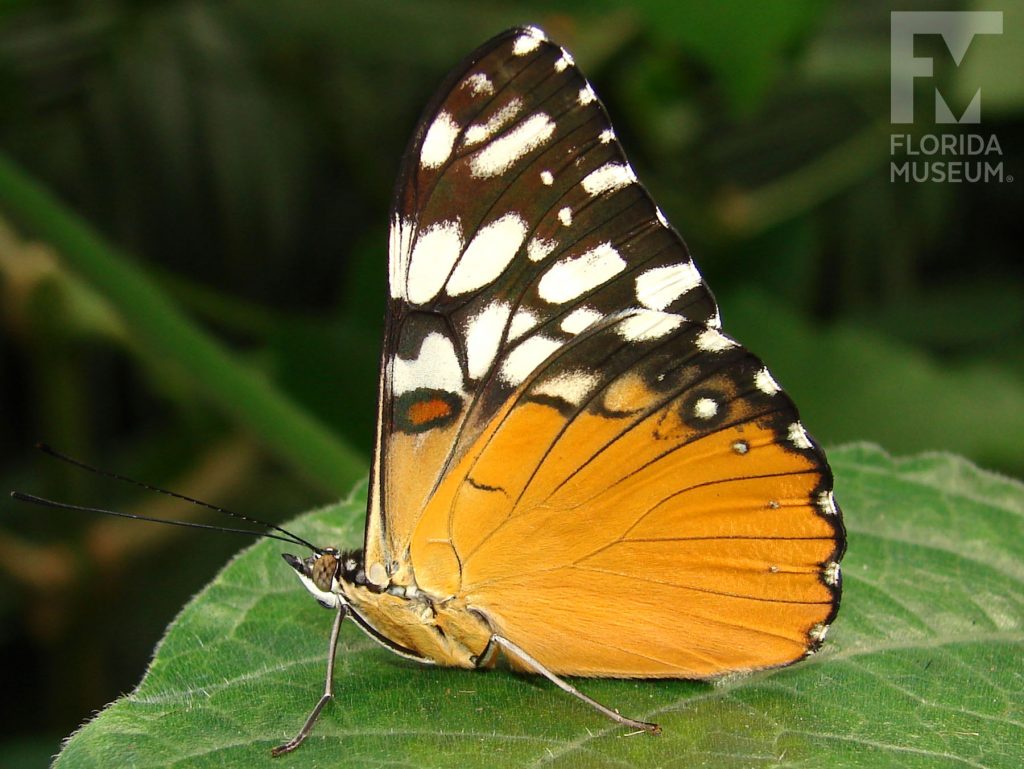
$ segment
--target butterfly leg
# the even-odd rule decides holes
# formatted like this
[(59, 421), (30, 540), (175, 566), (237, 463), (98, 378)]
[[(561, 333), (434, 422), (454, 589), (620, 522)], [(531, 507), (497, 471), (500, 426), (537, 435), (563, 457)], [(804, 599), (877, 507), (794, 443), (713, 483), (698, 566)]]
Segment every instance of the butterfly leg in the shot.
[(491, 639), (496, 644), (508, 655), (527, 667), (542, 675), (564, 691), (576, 697), (615, 722), (655, 734), (660, 734), (661, 730), (660, 725), (628, 718), (592, 699), (544, 667), (541, 663), (515, 644), (504, 637), (493, 635)]
[(323, 694), (298, 733), (293, 739), (272, 749), (271, 754), (273, 758), (294, 751), (308, 737), (322, 710), (333, 697), (333, 677), (336, 651), (341, 625), (347, 614), (346, 604), (339, 602), (337, 613), (332, 628), (329, 643), (325, 689)]

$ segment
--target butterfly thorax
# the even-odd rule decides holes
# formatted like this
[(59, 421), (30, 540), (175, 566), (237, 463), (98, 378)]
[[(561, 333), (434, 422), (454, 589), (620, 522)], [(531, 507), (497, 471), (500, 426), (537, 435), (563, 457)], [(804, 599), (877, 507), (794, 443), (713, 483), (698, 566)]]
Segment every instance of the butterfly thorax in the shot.
[(473, 668), (492, 661), (483, 658), (493, 632), (484, 618), (468, 606), (463, 598), (434, 596), (418, 588), (413, 579), (400, 580), (397, 574), (383, 587), (366, 580), (362, 551), (340, 552), (329, 547), (322, 552), (302, 560), (292, 556), (285, 557), (306, 587), (323, 607), (337, 609), (343, 603), (358, 625), (374, 640), (398, 654), (423, 662), (455, 667)]

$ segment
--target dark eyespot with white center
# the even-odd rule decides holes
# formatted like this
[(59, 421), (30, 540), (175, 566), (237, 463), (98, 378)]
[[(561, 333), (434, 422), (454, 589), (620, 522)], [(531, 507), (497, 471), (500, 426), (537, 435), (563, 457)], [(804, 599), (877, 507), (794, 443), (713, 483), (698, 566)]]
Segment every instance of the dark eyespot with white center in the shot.
[(706, 397), (702, 397), (695, 402), (693, 408), (693, 412), (694, 416), (700, 419), (711, 419), (717, 415), (719, 406), (717, 402), (710, 398)]

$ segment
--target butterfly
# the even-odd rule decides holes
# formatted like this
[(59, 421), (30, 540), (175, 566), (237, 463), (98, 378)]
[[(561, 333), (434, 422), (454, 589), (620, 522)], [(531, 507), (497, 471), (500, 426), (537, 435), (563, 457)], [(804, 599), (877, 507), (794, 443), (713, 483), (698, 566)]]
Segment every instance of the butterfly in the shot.
[(325, 692), (297, 737), (273, 751), (285, 754), (303, 742), (332, 693), (333, 660), (340, 627), (346, 616), (387, 649), (420, 662), (465, 668), (489, 667), (502, 655), (513, 669), (540, 674), (622, 724), (657, 732), (658, 726), (628, 718), (586, 696), (561, 676), (700, 679), (791, 664), (818, 649), (839, 606), (845, 533), (826, 456), (800, 423), (796, 408), (761, 361), (722, 331), (719, 310), (682, 240), (639, 182), (617, 139), (606, 111), (570, 54), (535, 28), (514, 28), (491, 39), (456, 67), (426, 109), (402, 162), (390, 222), (388, 307), (379, 385), (376, 440), (363, 550), (314, 547), (310, 557), (283, 555), (319, 603), (335, 611)]

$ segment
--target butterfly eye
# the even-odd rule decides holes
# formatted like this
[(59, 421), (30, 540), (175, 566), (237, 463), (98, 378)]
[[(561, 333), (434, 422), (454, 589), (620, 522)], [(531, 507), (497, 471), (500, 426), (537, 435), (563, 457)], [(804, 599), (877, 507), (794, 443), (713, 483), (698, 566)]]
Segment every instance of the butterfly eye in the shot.
[(318, 589), (325, 592), (329, 592), (333, 585), (334, 578), (338, 572), (339, 564), (339, 558), (335, 553), (327, 551), (318, 556), (314, 562), (310, 571), (310, 577)]

